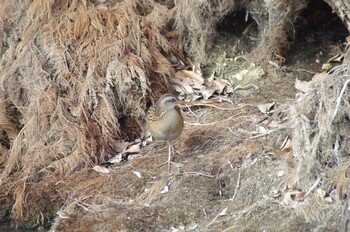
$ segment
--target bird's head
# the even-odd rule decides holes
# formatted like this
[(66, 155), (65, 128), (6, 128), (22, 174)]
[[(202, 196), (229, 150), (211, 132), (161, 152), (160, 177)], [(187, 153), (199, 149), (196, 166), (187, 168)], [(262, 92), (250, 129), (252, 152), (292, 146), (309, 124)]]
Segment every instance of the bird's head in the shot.
[(181, 104), (190, 104), (187, 102), (178, 100), (176, 96), (172, 94), (165, 94), (161, 96), (158, 101), (157, 104), (160, 108), (168, 110), (173, 109), (176, 105)]

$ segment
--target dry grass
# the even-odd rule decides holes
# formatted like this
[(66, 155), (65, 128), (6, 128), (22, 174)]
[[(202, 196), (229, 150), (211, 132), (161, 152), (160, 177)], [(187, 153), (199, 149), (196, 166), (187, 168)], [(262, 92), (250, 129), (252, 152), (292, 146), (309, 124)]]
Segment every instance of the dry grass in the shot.
[[(311, 90), (297, 100), (296, 105), (292, 107), (292, 120), (293, 134), (292, 145), (293, 151), (289, 160), (293, 160), (289, 174), (287, 186), (293, 189), (301, 189), (306, 192), (317, 180), (317, 188), (321, 188), (327, 195), (336, 188), (339, 204), (349, 196), (349, 163), (350, 139), (349, 132), (350, 124), (349, 91), (347, 91), (350, 78), (350, 74), (349, 51), (348, 50), (346, 60), (343, 64), (331, 70), (324, 80), (314, 83)], [(324, 216), (323, 210), (325, 206), (324, 202), (314, 203), (326, 196), (319, 196), (318, 198), (313, 196), (310, 200), (300, 205), (299, 210), (303, 212), (306, 218), (310, 218), (321, 221)]]
[[(13, 208), (12, 216), (18, 223), (23, 214), (27, 183), (40, 181), (43, 176), (54, 175), (66, 175), (94, 163), (104, 162), (105, 158), (113, 154), (115, 142), (121, 139), (133, 139), (140, 133), (142, 120), (147, 103), (158, 94), (170, 90), (167, 78), (173, 74), (173, 70), (165, 55), (177, 55), (177, 49), (170, 44), (165, 36), (167, 23), (173, 12), (166, 7), (151, 0), (111, 1), (68, 1), (54, 0), (50, 1), (36, 0), (34, 1), (17, 1), (1, 3), (0, 31), (3, 36), (0, 45), (1, 62), (0, 67), (1, 101), (0, 124), (1, 128), (0, 186), (5, 186), (12, 175), (16, 176), (16, 181), (10, 184), (16, 201)], [(150, 94), (150, 85), (154, 91)]]
[(208, 63), (207, 59), (206, 52), (212, 45), (213, 39), (216, 33), (216, 25), (222, 21), (224, 17), (231, 13), (237, 13), (244, 10), (249, 16), (253, 18), (257, 25), (259, 32), (258, 46), (253, 50), (254, 59), (266, 62), (272, 59), (283, 59), (284, 54), (287, 50), (290, 42), (287, 38), (294, 38), (294, 28), (293, 24), (298, 16), (301, 10), (306, 7), (307, 1), (305, 0), (292, 1), (284, 0), (263, 1), (229, 0), (211, 0), (207, 1), (179, 1), (176, 6), (176, 12), (175, 16), (178, 30), (180, 35), (182, 35), (187, 49), (194, 60), (199, 63)]

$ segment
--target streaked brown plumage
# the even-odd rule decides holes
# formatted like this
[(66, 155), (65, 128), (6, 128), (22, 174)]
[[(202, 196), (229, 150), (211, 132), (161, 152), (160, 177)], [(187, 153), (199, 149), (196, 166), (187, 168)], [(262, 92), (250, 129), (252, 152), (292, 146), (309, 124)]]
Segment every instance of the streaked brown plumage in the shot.
[(147, 127), (148, 131), (150, 132), (154, 139), (159, 140), (164, 140), (168, 141), (169, 147), (168, 166), (168, 170), (170, 173), (170, 164), (174, 150), (172, 143), (173, 140), (179, 137), (183, 129), (184, 125), (183, 118), (180, 110), (177, 104), (187, 104), (187, 102), (179, 101), (174, 95), (170, 94), (163, 94), (159, 99), (156, 104), (151, 107), (148, 112), (148, 116)]

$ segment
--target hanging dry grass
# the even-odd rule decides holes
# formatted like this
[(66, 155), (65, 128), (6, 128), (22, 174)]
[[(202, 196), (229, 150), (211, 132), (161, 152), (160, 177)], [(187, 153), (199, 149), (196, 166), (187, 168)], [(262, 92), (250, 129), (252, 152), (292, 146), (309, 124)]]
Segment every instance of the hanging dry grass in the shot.
[(282, 0), (265, 1), (227, 0), (191, 1), (179, 1), (176, 6), (176, 15), (177, 29), (180, 35), (184, 35), (184, 40), (188, 50), (195, 61), (202, 63), (207, 63), (206, 50), (211, 47), (216, 31), (217, 24), (221, 22), (228, 13), (236, 13), (240, 11), (245, 11), (256, 21), (260, 36), (258, 44), (253, 53), (256, 59), (267, 61), (273, 58), (282, 58), (283, 53), (287, 50), (289, 43), (288, 38), (294, 36), (293, 25), (296, 18), (302, 9), (306, 7), (307, 1), (303, 0), (294, 1)]
[(23, 215), (27, 183), (40, 181), (42, 176), (65, 175), (94, 163), (104, 162), (106, 158), (114, 152), (116, 140), (122, 139), (132, 139), (139, 134), (146, 104), (150, 99), (150, 85), (154, 91), (151, 96), (169, 90), (167, 78), (173, 74), (173, 70), (165, 55), (176, 54), (176, 50), (163, 35), (166, 31), (164, 27), (172, 14), (172, 10), (152, 0), (111, 1), (59, 0), (35, 0), (33, 1), (11, 1), (1, 3), (0, 22), (0, 52), (1, 56), (0, 79), (1, 88), (0, 93), (1, 102), (0, 121), (0, 177), (1, 195), (13, 195), (15, 199), (12, 215), (19, 224)]
[[(315, 81), (310, 91), (298, 99), (296, 105), (291, 108), (293, 132), (292, 146), (293, 151), (290, 157), (290, 172), (287, 187), (295, 189), (301, 189), (306, 192), (316, 182), (316, 187), (320, 187), (325, 194), (329, 194), (336, 189), (340, 203), (349, 196), (350, 192), (349, 179), (349, 170), (350, 164), (349, 160), (350, 142), (350, 94), (349, 90), (350, 76), (350, 52), (348, 51), (344, 64), (335, 68), (326, 76), (319, 81)], [(313, 214), (320, 216), (322, 207), (317, 207), (310, 201), (303, 206), (310, 211), (307, 215)]]

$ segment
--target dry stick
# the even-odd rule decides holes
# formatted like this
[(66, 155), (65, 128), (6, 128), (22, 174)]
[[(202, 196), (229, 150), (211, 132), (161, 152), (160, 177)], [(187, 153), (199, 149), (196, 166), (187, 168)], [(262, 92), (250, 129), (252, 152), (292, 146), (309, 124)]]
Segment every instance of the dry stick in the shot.
[(271, 130), (268, 132), (263, 134), (259, 134), (254, 136), (249, 137), (248, 139), (252, 139), (262, 137), (270, 134), (276, 131), (287, 128), (288, 127), (281, 127), (273, 130)]
[(213, 178), (214, 176), (209, 174), (198, 172), (181, 172), (183, 173), (179, 173), (179, 175), (194, 175), (201, 176), (209, 178)]
[(321, 178), (319, 177), (307, 192), (302, 199), (302, 200), (306, 200), (305, 199), (317, 186), (321, 180)]
[(218, 217), (226, 215), (226, 212), (228, 208), (227, 207), (224, 209), (217, 215), (215, 217), (206, 227), (209, 228), (214, 222), (215, 224), (215, 220), (216, 221)]
[(236, 187), (234, 191), (234, 193), (231, 199), (229, 200), (233, 201), (236, 196), (238, 189), (240, 185), (241, 173), (239, 172), (237, 180)]
[(318, 73), (304, 69), (297, 69), (297, 71), (304, 72), (315, 75), (316, 74)]
[(332, 123), (336, 115), (339, 108), (342, 97), (343, 96), (346, 89), (350, 81), (350, 79), (348, 80), (347, 80), (342, 88), (340, 93), (339, 96), (336, 101), (337, 103), (336, 102), (336, 107), (334, 113), (333, 112)]
[(196, 103), (192, 105), (195, 106), (209, 106), (217, 109), (224, 110), (237, 110), (247, 106), (252, 106), (253, 108), (253, 106), (249, 104), (245, 104), (241, 106), (233, 108), (223, 108), (212, 104), (202, 103)]
[(233, 93), (234, 92), (237, 90), (241, 90), (248, 89), (252, 87), (257, 90), (258, 88), (259, 90), (259, 87), (253, 84), (249, 84), (242, 86), (238, 86), (233, 89)]

